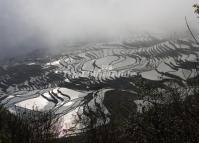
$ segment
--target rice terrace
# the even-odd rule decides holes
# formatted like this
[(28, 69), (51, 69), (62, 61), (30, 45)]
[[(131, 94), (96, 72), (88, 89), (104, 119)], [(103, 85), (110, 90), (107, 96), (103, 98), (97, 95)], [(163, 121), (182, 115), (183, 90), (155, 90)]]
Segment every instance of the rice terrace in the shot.
[[(114, 19), (115, 15), (110, 14), (109, 21), (104, 21), (101, 24), (89, 21), (99, 19), (105, 16), (100, 9), (102, 6), (115, 5), (115, 7), (108, 7), (109, 10), (123, 11), (125, 14), (125, 8), (130, 11), (132, 4), (129, 0), (125, 0), (127, 4), (119, 1), (107, 3), (87, 2), (73, 2), (69, 3), (70, 0), (63, 0), (60, 2), (54, 2), (55, 6), (49, 2), (49, 7), (54, 11), (58, 9), (54, 7), (65, 8), (60, 3), (71, 5), (71, 9), (66, 6), (76, 20), (73, 24), (63, 21), (62, 16), (54, 12), (54, 17), (59, 15), (62, 20), (58, 19), (56, 21), (61, 23), (54, 27), (52, 22), (50, 16), (43, 14), (38, 14), (49, 22), (49, 27), (43, 27), (46, 23), (38, 17), (39, 21), (33, 21), (36, 7), (43, 12), (42, 6), (45, 2), (38, 5), (39, 1), (27, 3), (24, 1), (11, 3), (7, 3), (0, 0), (0, 4), (7, 6), (7, 9), (0, 6), (0, 11), (9, 11), (8, 16), (14, 19), (12, 12), (18, 11), (16, 15), (21, 14), (18, 10), (11, 9), (9, 4), (19, 6), (24, 3), (30, 6), (31, 11), (26, 9), (33, 22), (40, 25), (23, 25), (26, 33), (29, 26), (35, 27), (39, 27), (41, 31), (45, 31), (43, 34), (35, 32), (34, 34), (25, 37), (19, 45), (13, 46), (19, 42), (11, 40), (18, 38), (13, 36), (10, 41), (4, 40), (0, 41), (0, 48), (5, 47), (6, 43), (15, 43), (13, 45), (9, 44), (7, 49), (0, 50), (2, 54), (0, 61), (0, 127), (0, 143), (45, 143), (49, 142), (108, 143), (118, 143), (122, 142), (129, 143), (161, 143), (194, 143), (199, 142), (199, 120), (198, 116), (199, 110), (198, 86), (199, 51), (199, 38), (197, 34), (197, 28), (190, 24), (191, 18), (182, 19), (182, 23), (173, 27), (171, 34), (159, 32), (137, 31), (129, 26), (135, 24), (132, 20), (124, 20), (124, 18), (131, 19), (127, 16), (120, 19), (127, 25), (128, 32), (120, 31), (115, 29), (125, 29), (123, 24), (117, 25), (119, 20)], [(195, 3), (194, 8), (182, 2), (181, 7), (190, 7), (194, 17), (199, 21), (197, 17), (199, 7)], [(96, 15), (90, 14), (80, 15), (87, 7), (89, 12), (90, 8), (86, 6), (91, 4), (95, 9)], [(174, 31), (180, 25), (185, 25), (178, 33)], [(178, 12), (175, 16), (162, 15), (166, 18), (177, 18)], [(159, 26), (163, 31), (167, 24), (161, 23)], [(78, 7), (80, 12), (77, 15), (72, 9)], [(12, 29), (22, 35), (19, 27)], [(4, 33), (9, 35), (9, 25)], [(80, 33), (76, 27), (84, 27)], [(58, 27), (67, 29), (67, 32), (61, 31)], [(20, 15), (21, 20), (26, 19), (26, 16)], [(85, 26), (84, 20), (88, 22), (89, 28)], [(171, 12), (173, 4), (168, 2), (166, 5), (171, 6)], [(37, 40), (44, 35), (48, 36), (43, 39)], [(58, 48), (48, 48), (49, 45), (57, 47)], [(164, 7), (160, 13), (165, 14)], [(150, 13), (158, 14), (155, 11), (151, 10)], [(101, 34), (100, 29), (103, 29), (105, 33)], [(8, 21), (2, 18), (0, 13), (0, 20)], [(83, 22), (79, 26), (76, 21)], [(50, 31), (54, 34), (50, 35), (46, 31)], [(65, 15), (70, 20), (69, 13)], [(162, 19), (156, 15), (156, 19), (160, 18), (160, 23)], [(156, 0), (151, 0), (154, 5)], [(185, 10), (182, 14), (188, 14)], [(98, 27), (100, 31), (92, 31), (97, 29)], [(29, 46), (34, 48), (22, 48)], [(148, 20), (149, 29), (151, 24)], [(0, 21), (0, 31), (2, 29)], [(154, 27), (158, 27), (157, 22)], [(73, 34), (64, 34), (68, 32)], [(111, 27), (108, 22), (112, 23)], [(46, 7), (46, 11), (50, 10)], [(64, 26), (69, 25), (69, 28)], [(21, 52), (19, 47), (22, 47)]]

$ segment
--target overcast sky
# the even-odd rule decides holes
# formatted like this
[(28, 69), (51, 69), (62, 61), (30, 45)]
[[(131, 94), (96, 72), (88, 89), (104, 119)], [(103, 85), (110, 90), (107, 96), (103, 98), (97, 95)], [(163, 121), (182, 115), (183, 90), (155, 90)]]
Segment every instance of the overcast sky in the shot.
[(193, 11), (192, 5), (198, 2), (198, 0), (0, 0), (0, 57), (11, 55), (24, 52), (34, 48), (41, 48), (45, 47), (56, 48), (56, 45), (61, 43), (64, 41), (72, 41), (87, 40), (95, 38), (119, 39), (127, 37), (135, 32), (144, 31), (158, 33), (178, 32), (185, 29), (185, 24), (184, 17), (187, 16), (191, 26), (195, 27), (199, 23)]

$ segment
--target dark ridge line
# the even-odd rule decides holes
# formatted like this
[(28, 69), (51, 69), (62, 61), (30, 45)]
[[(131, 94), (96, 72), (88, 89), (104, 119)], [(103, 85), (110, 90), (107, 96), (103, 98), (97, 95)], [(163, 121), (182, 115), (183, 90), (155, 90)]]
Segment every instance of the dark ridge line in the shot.
[(54, 96), (63, 102), (64, 100), (64, 99), (60, 97), (55, 93), (54, 93), (53, 89), (51, 92), (53, 96)]
[(41, 95), (42, 97), (46, 99), (46, 100), (55, 104), (56, 104), (54, 101), (54, 100), (48, 98), (42, 94)]
[(58, 93), (59, 93), (64, 96), (68, 98), (69, 98), (70, 101), (71, 99), (72, 98), (68, 95), (63, 93), (58, 89), (57, 88)]

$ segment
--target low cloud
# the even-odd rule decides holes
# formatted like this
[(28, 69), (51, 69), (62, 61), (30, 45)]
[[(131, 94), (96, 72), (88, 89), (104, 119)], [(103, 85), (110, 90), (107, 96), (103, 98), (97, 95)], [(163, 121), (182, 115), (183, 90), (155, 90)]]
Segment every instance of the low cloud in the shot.
[(192, 27), (196, 27), (198, 23), (196, 16), (192, 7), (193, 4), (197, 2), (196, 0), (121, 0), (0, 0), (0, 58), (12, 56), (30, 51), (30, 50), (40, 48), (54, 48), (62, 43), (100, 39), (109, 39), (111, 40), (124, 39), (136, 32), (142, 32), (144, 31), (154, 33), (167, 33), (178, 32), (186, 29), (185, 24), (184, 17), (187, 16)]

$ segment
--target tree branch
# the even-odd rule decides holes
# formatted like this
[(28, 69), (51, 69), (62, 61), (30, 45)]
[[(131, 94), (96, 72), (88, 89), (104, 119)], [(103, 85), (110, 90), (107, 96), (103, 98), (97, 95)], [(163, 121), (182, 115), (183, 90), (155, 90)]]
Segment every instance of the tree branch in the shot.
[(192, 37), (193, 37), (195, 41), (199, 46), (199, 42), (198, 41), (191, 30), (186, 17), (185, 16), (186, 25)]

